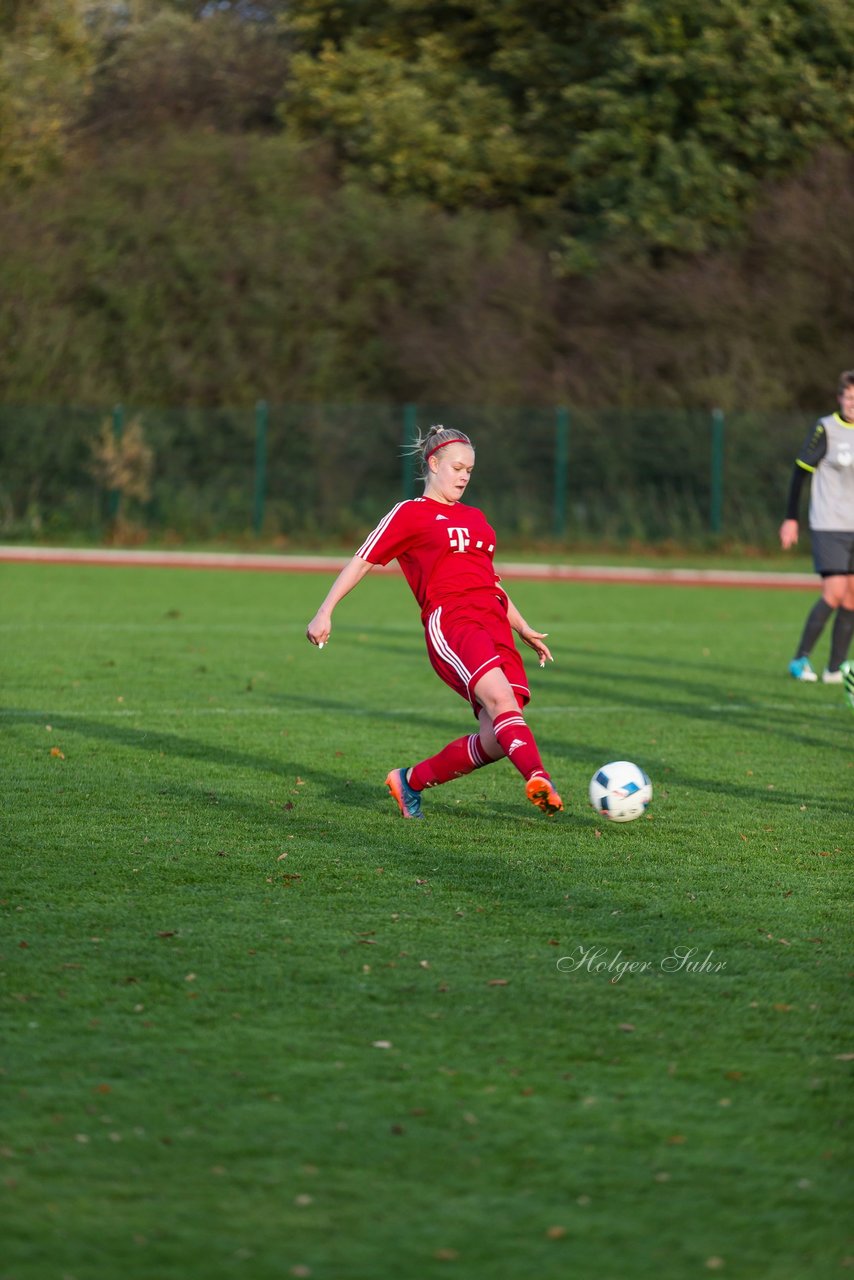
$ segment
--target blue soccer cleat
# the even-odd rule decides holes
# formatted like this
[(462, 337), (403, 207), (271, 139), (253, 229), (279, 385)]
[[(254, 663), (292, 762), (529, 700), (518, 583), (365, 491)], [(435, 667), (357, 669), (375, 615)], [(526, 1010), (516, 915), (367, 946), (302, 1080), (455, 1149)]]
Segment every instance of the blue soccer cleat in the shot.
[(421, 793), (410, 786), (406, 779), (407, 768), (399, 768), (391, 771), (385, 781), (391, 795), (395, 800), (404, 819), (423, 819), (424, 815), (421, 807)]
[(807, 656), (803, 656), (790, 661), (788, 669), (790, 675), (797, 680), (804, 682), (817, 682), (817, 676), (813, 669)]

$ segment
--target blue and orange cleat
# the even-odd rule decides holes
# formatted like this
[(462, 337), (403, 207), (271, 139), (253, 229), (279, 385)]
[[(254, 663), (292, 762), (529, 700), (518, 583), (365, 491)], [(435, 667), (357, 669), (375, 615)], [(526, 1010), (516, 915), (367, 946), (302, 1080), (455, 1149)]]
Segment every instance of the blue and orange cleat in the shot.
[(526, 797), (545, 814), (550, 816), (563, 810), (563, 803), (559, 795), (554, 788), (551, 780), (545, 777), (535, 776), (528, 780), (526, 784)]
[(399, 768), (391, 771), (385, 781), (391, 795), (395, 800), (404, 819), (423, 819), (424, 815), (421, 807), (421, 793), (410, 786), (406, 780), (407, 768)]

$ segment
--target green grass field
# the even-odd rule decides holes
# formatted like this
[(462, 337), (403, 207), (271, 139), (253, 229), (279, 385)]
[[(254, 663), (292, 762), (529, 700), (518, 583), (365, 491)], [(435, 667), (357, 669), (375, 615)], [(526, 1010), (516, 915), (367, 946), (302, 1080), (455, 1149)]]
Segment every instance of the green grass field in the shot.
[[(467, 709), (429, 670), (415, 606), (401, 579), (369, 579), (339, 607), (332, 644), (321, 653), (306, 644), (303, 628), (329, 584), (325, 577), (134, 569), (0, 566), (2, 829), (2, 1280), (273, 1280), (300, 1276), (323, 1280), (566, 1280), (684, 1280), (719, 1273), (734, 1280), (826, 1280), (854, 1264), (846, 1227), (845, 1085), (854, 1046), (846, 1035), (854, 721), (837, 687), (796, 685), (784, 671), (811, 597), (801, 592), (509, 584), (530, 623), (549, 631), (556, 664), (541, 672), (531, 657), (531, 721), (568, 810), (549, 822), (527, 806), (518, 774), (505, 762), (426, 795), (427, 822), (402, 823), (381, 782), (391, 766), (412, 763), (475, 725)], [(647, 818), (607, 828), (586, 805), (589, 775), (610, 758), (636, 759), (652, 775), (656, 797)], [(667, 959), (693, 948), (694, 970)]]

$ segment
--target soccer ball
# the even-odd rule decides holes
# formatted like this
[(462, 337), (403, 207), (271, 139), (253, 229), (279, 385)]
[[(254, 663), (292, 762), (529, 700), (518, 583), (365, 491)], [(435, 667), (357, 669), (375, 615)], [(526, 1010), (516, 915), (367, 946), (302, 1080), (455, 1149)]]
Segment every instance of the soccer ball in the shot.
[(598, 814), (614, 822), (627, 822), (642, 816), (652, 799), (652, 784), (646, 773), (636, 764), (626, 761), (615, 761), (602, 766), (591, 780), (589, 787), (589, 797), (591, 805)]

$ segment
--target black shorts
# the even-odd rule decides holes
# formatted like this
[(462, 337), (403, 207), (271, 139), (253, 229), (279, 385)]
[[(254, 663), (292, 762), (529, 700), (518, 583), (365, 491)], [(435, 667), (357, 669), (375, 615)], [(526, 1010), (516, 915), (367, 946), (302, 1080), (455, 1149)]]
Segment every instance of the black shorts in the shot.
[(813, 560), (816, 573), (823, 577), (854, 574), (854, 532), (810, 530)]

